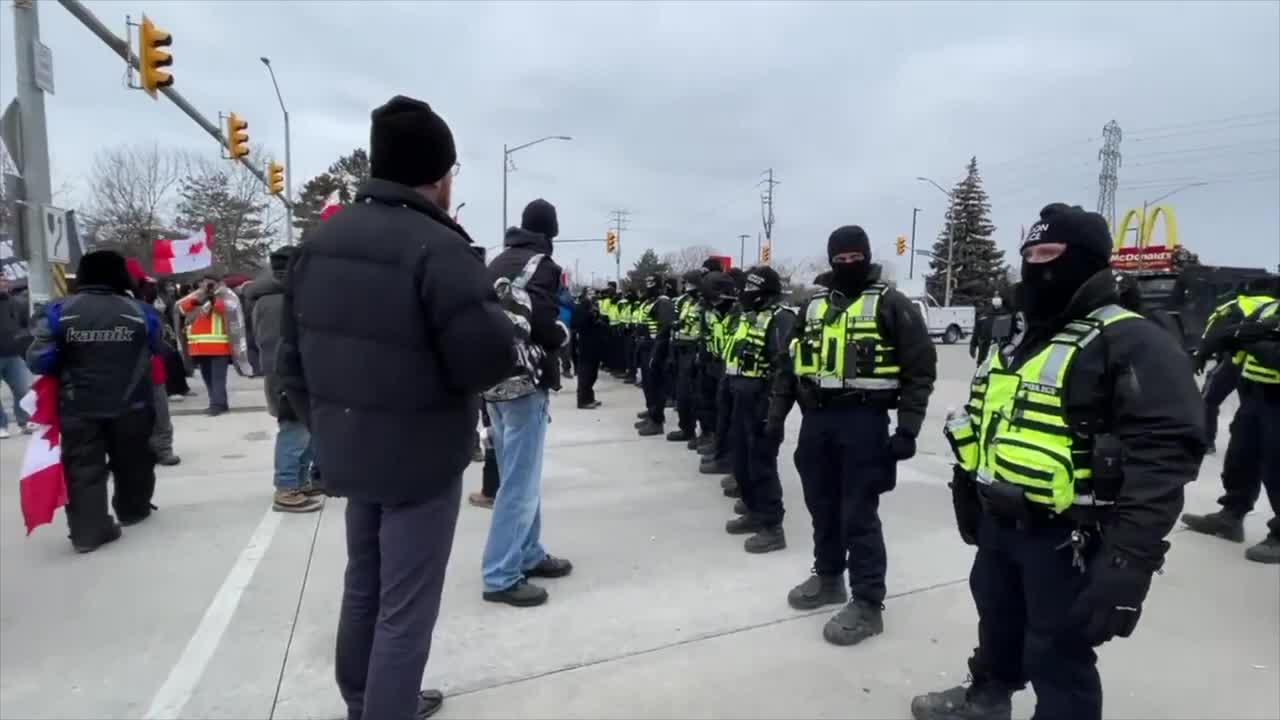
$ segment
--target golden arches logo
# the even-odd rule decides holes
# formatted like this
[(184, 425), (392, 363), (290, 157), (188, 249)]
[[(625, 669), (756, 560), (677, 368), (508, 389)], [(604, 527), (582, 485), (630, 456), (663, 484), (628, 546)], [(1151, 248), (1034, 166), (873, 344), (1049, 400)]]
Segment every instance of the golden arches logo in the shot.
[[(1157, 205), (1147, 209), (1145, 216), (1143, 209), (1136, 208), (1128, 210), (1122, 217), (1121, 221), (1117, 226), (1112, 249), (1118, 251), (1125, 247), (1131, 221), (1136, 220), (1137, 237), (1133, 247), (1140, 249), (1155, 247), (1163, 247), (1171, 250), (1178, 246), (1177, 225), (1175, 217), (1171, 209), (1164, 205)], [(1159, 217), (1164, 217), (1165, 233), (1165, 243), (1157, 245), (1152, 243), (1152, 237), (1156, 221)]]

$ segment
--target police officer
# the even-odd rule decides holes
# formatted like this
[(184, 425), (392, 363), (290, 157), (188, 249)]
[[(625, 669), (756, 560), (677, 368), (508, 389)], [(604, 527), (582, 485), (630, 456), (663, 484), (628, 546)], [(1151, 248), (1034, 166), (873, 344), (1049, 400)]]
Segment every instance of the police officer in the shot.
[(701, 300), (700, 284), (702, 273), (696, 270), (685, 273), (682, 279), (685, 291), (674, 303), (675, 320), (672, 345), (675, 370), (675, 393), (678, 428), (667, 435), (668, 440), (674, 442), (685, 442), (692, 449), (696, 449), (698, 443), (695, 393), (698, 348), (701, 341), (703, 306)]
[(596, 302), (600, 317), (604, 325), (601, 341), (600, 352), (601, 368), (611, 374), (615, 371), (615, 341), (614, 334), (616, 322), (616, 283), (611, 281), (602, 289), (596, 293)]
[[(725, 273), (734, 286), (729, 300), (730, 294), (721, 292), (723, 311), (721, 322), (722, 341), (718, 347), (721, 366), (721, 375), (715, 393), (717, 443), (709, 453), (705, 454), (698, 471), (703, 474), (726, 474), (732, 472), (731, 448), (733, 440), (731, 426), (733, 407), (733, 398), (728, 382), (729, 371), (734, 361), (729, 352), (731, 339), (743, 312), (741, 297), (746, 281), (746, 273), (740, 268), (734, 267)], [(739, 497), (736, 481), (730, 476), (725, 478), (721, 484), (727, 497)]]
[[(40, 308), (35, 319), (34, 341), (27, 351), (27, 362), (34, 373), (58, 378), (58, 418), (60, 423), (62, 458), (68, 497), (66, 511), (72, 547), (84, 554), (122, 537), (120, 524), (133, 526), (152, 514), (156, 458), (149, 442), (155, 420), (150, 372), (151, 358), (163, 356), (163, 339), (158, 316), (127, 295), (133, 285), (123, 256), (113, 251), (97, 251), (85, 254), (78, 265), (76, 293)], [(115, 477), (112, 503), (119, 525), (108, 511), (107, 475)]]
[(596, 298), (593, 290), (589, 288), (582, 288), (571, 313), (573, 329), (577, 336), (578, 367), (577, 390), (577, 408), (587, 410), (598, 409), (602, 404), (596, 397), (594, 389), (608, 337), (608, 321)]
[[(703, 318), (703, 333), (701, 399), (699, 411), (703, 425), (713, 429), (711, 441), (699, 448), (701, 458), (700, 473), (726, 475), (731, 472), (729, 449), (731, 440), (729, 428), (732, 404), (727, 392), (726, 375), (726, 353), (731, 330), (736, 327), (737, 315), (738, 288), (732, 277), (725, 273), (712, 271), (703, 279), (703, 294), (708, 306)], [(736, 483), (728, 476), (721, 484), (727, 497), (739, 497)]]
[(1119, 306), (1116, 280), (1109, 266), (1111, 238), (1104, 218), (1081, 208), (1054, 203), (1043, 210), (1023, 243), (1021, 308), (1029, 325), (1021, 341), (989, 356), (975, 374), (967, 407), (948, 414), (946, 432), (958, 459), (951, 487), (961, 537), (978, 547), (969, 581), (978, 614), (979, 645), (969, 663), (973, 684), (915, 697), (910, 708), (916, 720), (1010, 718), (1010, 695), (1030, 682), (1036, 694), (1038, 720), (1101, 720), (1102, 692), (1094, 648), (1115, 637), (1128, 637), (1136, 626), (1154, 573), (1163, 565), (1168, 536), (1183, 502), (1183, 485), (1195, 479), (1203, 452), (1202, 411), (1189, 360), (1174, 337), (1153, 322)]
[(636, 424), (638, 434), (642, 436), (660, 435), (664, 432), (666, 397), (666, 365), (675, 318), (673, 303), (665, 292), (666, 284), (660, 275), (655, 274), (645, 278), (645, 299), (640, 303), (636, 312), (637, 364), (640, 370), (646, 409), (645, 417)]
[[(790, 606), (805, 610), (849, 602), (824, 625), (823, 636), (834, 645), (853, 645), (882, 632), (887, 559), (879, 511), (880, 495), (896, 487), (896, 463), (912, 457), (936, 377), (936, 352), (920, 313), (904, 295), (880, 281), (881, 267), (873, 263), (868, 235), (859, 226), (844, 226), (831, 233), (826, 247), (831, 267), (828, 292), (820, 292), (803, 307), (786, 371), (778, 376), (766, 432), (780, 439), (787, 413), (797, 399), (804, 413), (794, 458), (814, 528), (814, 573), (787, 595)], [(897, 427), (890, 433), (890, 410), (897, 407)], [(852, 598), (847, 598), (843, 576), (847, 568)]]
[[(1240, 405), (1230, 427), (1231, 433), (1223, 469), (1224, 496), (1218, 501), (1224, 509), (1207, 515), (1184, 514), (1181, 520), (1193, 531), (1219, 536), (1238, 543), (1244, 541), (1243, 518), (1253, 507), (1263, 486), (1274, 511), (1267, 537), (1260, 543), (1245, 550), (1246, 559), (1268, 564), (1280, 563), (1280, 460), (1277, 456), (1276, 438), (1280, 438), (1280, 363), (1276, 362), (1276, 349), (1280, 344), (1280, 316), (1277, 312), (1278, 301), (1272, 299), (1259, 307), (1250, 307), (1250, 312), (1242, 317), (1237, 313), (1216, 323), (1208, 332), (1200, 350), (1202, 355), (1229, 355), (1228, 361), (1238, 368)], [(1249, 296), (1238, 304), (1243, 310), (1256, 296)]]
[(1005, 289), (991, 299), (991, 310), (978, 320), (970, 344), (970, 356), (981, 364), (992, 345), (1001, 346), (1008, 342), (1012, 335), (1013, 325), (1013, 314), (1012, 303), (1008, 301), (1009, 290)]
[[(1211, 359), (1215, 362), (1214, 367), (1207, 375), (1203, 386), (1209, 454), (1215, 453), (1218, 420), (1220, 406), (1236, 389), (1240, 375), (1240, 367), (1232, 354), (1221, 352), (1211, 357), (1201, 346), (1196, 353), (1195, 368), (1198, 374)], [(1208, 319), (1201, 341), (1201, 345), (1217, 327), (1239, 322), (1275, 298), (1280, 292), (1271, 292), (1269, 279), (1256, 279), (1246, 284), (1243, 292), (1218, 306)], [(1246, 513), (1251, 509), (1257, 496), (1257, 485), (1253, 484), (1252, 500), (1247, 503)], [(1224, 466), (1224, 476), (1234, 460), (1229, 456)], [(1252, 457), (1242, 471), (1247, 475), (1252, 464)], [(1237, 462), (1245, 459), (1236, 457)]]
[(784, 511), (781, 485), (776, 460), (782, 438), (764, 432), (769, 411), (770, 390), (777, 372), (787, 364), (789, 343), (795, 324), (795, 313), (783, 306), (781, 280), (776, 271), (767, 266), (755, 266), (748, 271), (740, 300), (742, 312), (728, 341), (726, 381), (733, 408), (730, 423), (732, 468), (743, 502), (735, 508), (743, 513), (726, 523), (728, 534), (753, 534), (743, 542), (746, 552), (757, 554), (785, 549), (786, 541), (782, 525)]

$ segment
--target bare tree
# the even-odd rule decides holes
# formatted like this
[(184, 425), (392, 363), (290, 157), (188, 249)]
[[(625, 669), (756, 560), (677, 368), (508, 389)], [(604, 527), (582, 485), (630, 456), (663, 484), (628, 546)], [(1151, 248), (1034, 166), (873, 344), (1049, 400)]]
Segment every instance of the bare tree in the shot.
[(813, 280), (817, 275), (830, 269), (828, 260), (820, 257), (801, 260), (775, 260), (770, 263), (771, 267), (778, 273), (783, 282), (784, 287), (804, 287), (813, 285)]
[(169, 220), (180, 182), (186, 176), (191, 165), (191, 156), (185, 151), (142, 146), (108, 148), (97, 155), (90, 173), (91, 195), (86, 219), (90, 235), (96, 238), (97, 244), (115, 247), (128, 254), (150, 258), (152, 241), (170, 229)]
[(670, 271), (678, 276), (690, 271), (699, 269), (708, 258), (718, 254), (714, 248), (704, 245), (686, 247), (678, 251), (665, 254), (661, 260), (670, 267)]
[(282, 214), (265, 187), (244, 165), (202, 157), (193, 161), (189, 172), (180, 182), (175, 222), (184, 231), (210, 224), (213, 229), (212, 251), (215, 271), (247, 272), (260, 268), (278, 235)]

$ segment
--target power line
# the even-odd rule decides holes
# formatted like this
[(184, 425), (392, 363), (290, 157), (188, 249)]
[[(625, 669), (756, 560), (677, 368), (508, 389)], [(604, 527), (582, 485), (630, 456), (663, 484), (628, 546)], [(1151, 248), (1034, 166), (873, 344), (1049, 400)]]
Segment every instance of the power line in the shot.
[(1185, 136), (1220, 132), (1226, 130), (1236, 130), (1267, 126), (1275, 126), (1280, 129), (1280, 124), (1272, 120), (1264, 120), (1232, 124), (1228, 124), (1176, 131), (1151, 135), (1142, 135), (1134, 137), (1133, 142), (1149, 142)]
[[(1256, 140), (1220, 145), (1204, 145), (1186, 148), (1152, 151), (1137, 155), (1137, 159), (1144, 160), (1149, 157), (1156, 156), (1191, 154), (1203, 152), (1228, 150), (1240, 148), (1256, 149), (1260, 141)], [(1263, 144), (1280, 143), (1280, 139), (1263, 141)]]
[(1182, 123), (1171, 125), (1140, 128), (1132, 132), (1136, 134), (1155, 133), (1187, 128), (1201, 127), (1207, 125), (1218, 125), (1257, 118), (1280, 116), (1280, 110), (1240, 114), (1221, 118), (1197, 121), (1189, 123)]

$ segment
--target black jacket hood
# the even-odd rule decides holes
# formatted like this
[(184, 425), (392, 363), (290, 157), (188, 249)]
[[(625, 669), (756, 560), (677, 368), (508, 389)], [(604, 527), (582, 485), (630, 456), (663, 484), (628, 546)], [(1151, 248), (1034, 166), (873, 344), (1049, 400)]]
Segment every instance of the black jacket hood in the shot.
[(516, 227), (512, 227), (507, 230), (504, 241), (504, 245), (509, 248), (525, 248), (551, 257), (553, 250), (553, 242), (542, 234), (533, 232)]
[(269, 295), (280, 294), (284, 293), (284, 287), (281, 279), (271, 269), (262, 272), (252, 280), (245, 292), (245, 300), (251, 303)]

